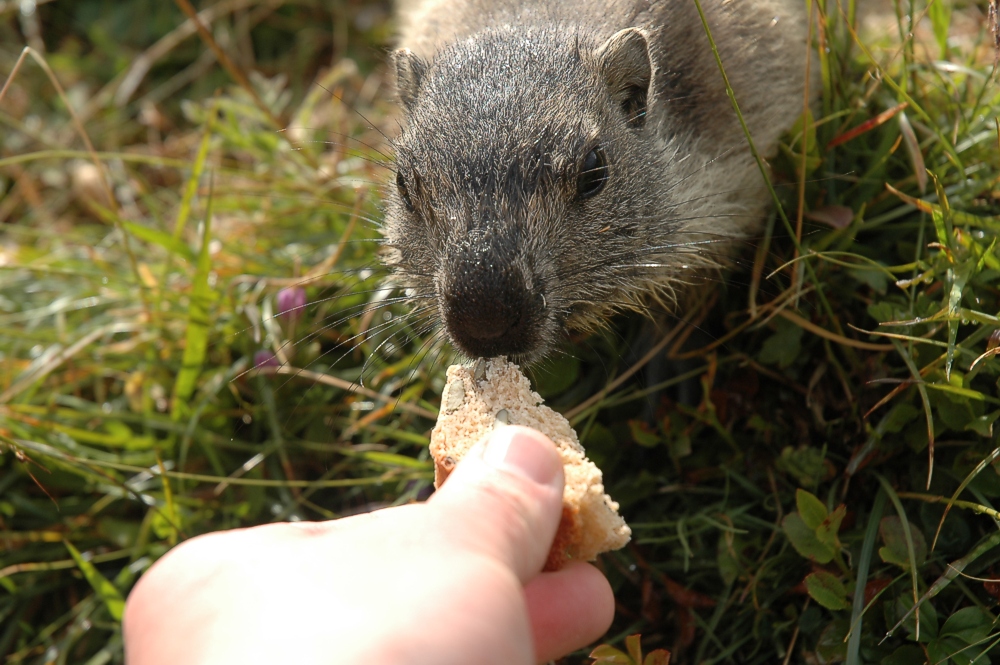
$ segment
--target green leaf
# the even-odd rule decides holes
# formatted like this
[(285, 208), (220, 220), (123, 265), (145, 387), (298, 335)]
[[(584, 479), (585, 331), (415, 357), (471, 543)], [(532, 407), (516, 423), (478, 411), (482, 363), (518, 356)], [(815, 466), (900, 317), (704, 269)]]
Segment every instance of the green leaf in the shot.
[(884, 302), (872, 303), (867, 308), (867, 314), (880, 323), (891, 321), (899, 320), (903, 317), (891, 303)]
[(922, 649), (915, 645), (910, 644), (899, 647), (890, 655), (881, 660), (881, 665), (925, 665), (927, 660)]
[(821, 633), (816, 645), (816, 653), (822, 663), (835, 663), (842, 662), (847, 659), (848, 647), (847, 636), (850, 626), (850, 621), (846, 619), (838, 619), (827, 625)]
[(928, 6), (928, 14), (932, 24), (933, 32), (941, 53), (941, 57), (944, 58), (947, 51), (947, 40), (951, 19), (952, 8), (950, 1), (942, 0), (931, 0)]
[(953, 217), (949, 202), (944, 187), (934, 173), (928, 172), (933, 182), (938, 199), (938, 206), (935, 206), (932, 213), (936, 235), (939, 243), (947, 247), (954, 252), (956, 246), (954, 234)]
[(68, 541), (63, 541), (65, 546), (81, 571), (87, 581), (104, 603), (114, 620), (120, 622), (123, 614), (125, 602), (121, 594), (89, 561), (85, 560), (79, 551)]
[(838, 536), (839, 529), (846, 514), (846, 506), (842, 503), (838, 508), (828, 515), (816, 529), (817, 540), (835, 551), (840, 549), (840, 542)]
[(988, 248), (984, 249), (967, 236), (963, 236), (963, 246), (969, 248), (979, 256), (975, 269), (976, 273), (983, 277), (982, 273), (984, 266), (992, 270), (1000, 270), (1000, 261), (994, 251), (1000, 238), (994, 237), (991, 242)]
[(969, 279), (974, 274), (975, 264), (970, 262), (961, 264), (947, 271), (948, 280), (951, 284), (948, 295), (948, 313), (949, 319), (948, 323), (949, 333), (946, 364), (946, 377), (950, 377), (953, 363), (958, 331), (962, 298), (965, 287)]
[[(802, 157), (801, 153), (788, 147), (784, 143), (780, 143), (778, 147), (782, 154), (793, 164), (799, 169)], [(806, 171), (807, 175), (813, 173), (822, 164), (822, 160), (818, 157), (808, 154), (806, 155)]]
[[(926, 601), (940, 593), (974, 561), (984, 554), (1000, 544), (1000, 533), (995, 532), (984, 538), (966, 555), (949, 563), (942, 574), (928, 589), (920, 598), (921, 608), (921, 630), (923, 634), (925, 623), (931, 624), (931, 620), (927, 618), (927, 611), (933, 614), (932, 626), (935, 636), (937, 632), (936, 612), (932, 604)], [(911, 634), (914, 625), (913, 618), (913, 599), (902, 596), (896, 600), (896, 609), (899, 620), (888, 632), (892, 633), (902, 624)]]
[(918, 417), (921, 413), (919, 409), (907, 402), (898, 402), (879, 423), (878, 428), (880, 434), (894, 433), (898, 433), (908, 424)]
[(164, 516), (169, 524), (169, 532), (166, 538), (171, 547), (176, 546), (178, 541), (178, 532), (183, 530), (182, 515), (180, 510), (174, 499), (172, 490), (169, 478), (166, 474), (166, 470), (158, 453), (157, 454), (157, 461), (161, 474), (161, 478), (164, 494), (164, 506), (163, 510), (157, 513)]
[(633, 440), (638, 444), (645, 447), (653, 447), (658, 445), (661, 441), (659, 434), (651, 430), (649, 426), (644, 422), (640, 420), (629, 420), (628, 423)]
[(625, 644), (629, 655), (635, 663), (642, 663), (641, 634), (633, 634), (625, 638)]
[(717, 552), (717, 565), (721, 579), (727, 586), (733, 583), (738, 577), (740, 570), (739, 563), (734, 557), (733, 549), (729, 545), (725, 536), (718, 539)]
[(788, 130), (788, 136), (796, 140), (790, 146), (783, 143), (779, 144), (779, 148), (794, 166), (796, 174), (798, 173), (802, 163), (802, 150), (803, 128), (806, 128), (805, 135), (806, 175), (813, 173), (822, 163), (816, 138), (816, 126), (811, 111), (807, 110), (804, 114), (800, 115), (793, 126)]
[[(879, 526), (879, 531), (886, 545), (879, 549), (879, 554), (884, 562), (896, 565), (907, 571), (910, 567), (909, 551), (902, 522), (898, 516), (890, 516), (882, 519)], [(914, 551), (914, 559), (918, 568), (925, 562), (927, 554), (927, 547), (925, 539), (921, 531), (911, 522), (910, 529)]]
[[(919, 606), (920, 627), (919, 636), (921, 642), (927, 642), (937, 637), (939, 624), (937, 610), (931, 602), (922, 601)], [(898, 597), (895, 604), (895, 614), (901, 618), (905, 616), (905, 620), (900, 622), (911, 637), (916, 637), (916, 611), (911, 612), (914, 606), (914, 600), (908, 593)]]
[(775, 322), (777, 330), (773, 335), (766, 339), (758, 355), (759, 362), (776, 365), (782, 368), (790, 366), (799, 355), (801, 348), (801, 339), (803, 335), (803, 329), (783, 318), (778, 318)]
[[(983, 646), (970, 646), (955, 651), (951, 656), (951, 661), (956, 665), (990, 665), (991, 661), (989, 657), (982, 652)], [(954, 638), (946, 638), (950, 640)]]
[(851, 608), (847, 598), (846, 587), (837, 577), (825, 571), (818, 571), (808, 575), (805, 579), (805, 585), (811, 598), (824, 607), (831, 610), (843, 610)]
[(819, 527), (828, 516), (828, 512), (824, 504), (814, 495), (807, 491), (799, 488), (796, 492), (796, 501), (798, 512), (807, 526), (812, 529)]
[(933, 210), (932, 216), (939, 243), (947, 247), (949, 251), (949, 259), (956, 263), (947, 270), (947, 281), (950, 285), (947, 294), (948, 327), (949, 331), (945, 370), (946, 376), (950, 376), (953, 363), (960, 316), (960, 308), (963, 292), (968, 281), (974, 275), (976, 268), (976, 262), (963, 262), (958, 260), (959, 247), (955, 237), (953, 217), (944, 187), (938, 178), (933, 173), (928, 172), (934, 184), (940, 207)]
[(970, 647), (957, 637), (951, 636), (943, 637), (930, 641), (927, 645), (927, 654), (934, 665), (942, 664), (953, 665), (986, 665), (990, 662), (988, 657), (980, 657), (980, 649), (976, 647)]
[(117, 438), (129, 438), (133, 436), (133, 431), (126, 425), (123, 422), (115, 420), (108, 420), (103, 423), (103, 427), (108, 433)]
[(952, 396), (960, 398), (958, 401), (966, 400), (985, 401), (986, 399), (984, 394), (978, 391), (954, 385), (950, 383), (926, 383), (927, 387), (946, 393)]
[(218, 295), (209, 284), (209, 276), (212, 266), (210, 252), (212, 211), (210, 194), (209, 204), (204, 220), (201, 244), (189, 307), (185, 346), (180, 370), (175, 381), (171, 409), (171, 417), (176, 421), (181, 420), (188, 411), (187, 404), (193, 393), (207, 354), (210, 318), (209, 314), (210, 306), (218, 299)]
[(217, 101), (209, 110), (205, 119), (205, 127), (196, 157), (190, 175), (187, 180), (184, 192), (175, 222), (173, 236), (179, 239), (191, 214), (192, 204), (204, 171), (216, 126), (219, 115), (218, 111), (219, 105)]
[(691, 437), (686, 433), (682, 432), (668, 437), (667, 444), (671, 459), (676, 460), (682, 459), (691, 455), (693, 451), (691, 443)]
[(622, 449), (611, 430), (599, 422), (594, 422), (589, 429), (581, 432), (582, 438), (581, 442), (586, 449), (588, 457), (601, 469), (611, 465), (620, 457)]
[(591, 665), (637, 665), (629, 655), (609, 645), (601, 645), (594, 649), (588, 656), (594, 660)]
[(801, 486), (813, 486), (825, 477), (831, 467), (825, 456), (823, 450), (812, 446), (801, 446), (797, 448), (790, 446), (785, 446), (775, 464), (777, 469), (792, 476)]
[(973, 431), (982, 436), (988, 438), (993, 436), (993, 425), (1000, 415), (1000, 410), (975, 418), (968, 423), (965, 428), (966, 430)]
[(543, 398), (547, 400), (561, 394), (574, 386), (579, 377), (580, 369), (580, 361), (578, 356), (567, 354), (551, 359), (531, 374), (532, 384), (535, 390)]
[(175, 522), (172, 515), (168, 515), (165, 510), (156, 510), (153, 514), (150, 520), (150, 525), (154, 533), (158, 539), (174, 541), (177, 536), (177, 530)]
[(964, 431), (971, 422), (983, 412), (982, 405), (970, 399), (957, 398), (949, 394), (936, 391), (930, 394), (934, 408), (940, 422), (953, 431)]
[(413, 457), (392, 453), (377, 451), (364, 451), (358, 455), (371, 462), (382, 465), (393, 467), (399, 467), (423, 470), (429, 470), (433, 468), (430, 461), (414, 459)]
[(671, 652), (663, 649), (658, 649), (648, 653), (642, 665), (669, 665), (671, 657)]
[(146, 450), (155, 446), (156, 441), (152, 436), (135, 434), (130, 430), (128, 436), (122, 436), (120, 431), (110, 435), (67, 426), (56, 423), (52, 423), (50, 427), (54, 430), (65, 434), (80, 442), (115, 448), (121, 448), (129, 450)]
[(955, 636), (962, 640), (967, 644), (974, 644), (986, 638), (990, 634), (993, 623), (990, 615), (977, 606), (971, 606), (959, 610), (950, 616), (945, 622), (940, 631), (940, 637)]
[(169, 252), (179, 256), (192, 264), (195, 260), (195, 255), (191, 250), (182, 240), (162, 231), (144, 226), (132, 222), (124, 221), (121, 223), (127, 231), (140, 240), (161, 246)]
[(836, 550), (818, 540), (815, 530), (810, 528), (802, 519), (798, 513), (791, 513), (782, 520), (782, 528), (795, 550), (803, 557), (820, 564), (829, 563), (835, 556)]

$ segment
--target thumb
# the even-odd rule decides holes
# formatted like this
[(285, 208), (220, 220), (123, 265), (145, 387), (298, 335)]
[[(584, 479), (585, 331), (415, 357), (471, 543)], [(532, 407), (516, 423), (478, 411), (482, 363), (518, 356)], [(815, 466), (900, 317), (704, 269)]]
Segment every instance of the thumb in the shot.
[(553, 442), (541, 433), (525, 427), (507, 426), (494, 431), (490, 437), (472, 448), (428, 502), (442, 521), (441, 533), (450, 546), (482, 554), (495, 559), (513, 571), (524, 584), (541, 571), (561, 518), (564, 479), (562, 462)]

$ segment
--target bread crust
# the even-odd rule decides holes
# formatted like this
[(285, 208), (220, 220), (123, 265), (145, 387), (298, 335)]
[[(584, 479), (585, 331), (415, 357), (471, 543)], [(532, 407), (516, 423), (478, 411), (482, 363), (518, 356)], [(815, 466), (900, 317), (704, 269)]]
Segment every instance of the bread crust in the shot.
[(557, 570), (570, 560), (592, 561), (601, 553), (621, 548), (630, 541), (631, 531), (618, 512), (619, 506), (604, 491), (602, 472), (588, 459), (576, 433), (564, 417), (546, 406), (516, 365), (499, 358), (479, 361), (473, 366), (456, 365), (449, 368), (438, 421), (431, 435), (430, 451), (435, 463), (435, 486), (440, 487), (455, 466), (473, 445), (500, 427), (515, 424), (533, 428), (547, 435), (555, 443), (563, 462), (566, 480), (560, 524), (544, 570)]

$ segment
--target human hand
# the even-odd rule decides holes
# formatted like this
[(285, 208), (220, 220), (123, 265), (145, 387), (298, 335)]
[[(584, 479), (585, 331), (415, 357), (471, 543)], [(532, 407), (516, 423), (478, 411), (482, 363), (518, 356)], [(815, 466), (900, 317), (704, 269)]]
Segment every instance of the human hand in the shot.
[(512, 426), (498, 429), (486, 443), (475, 446), (428, 502), (395, 507), (329, 522), (283, 523), (209, 534), (189, 540), (168, 553), (143, 576), (128, 598), (123, 625), (127, 665), (263, 663), (398, 665), (521, 665), (555, 659), (596, 639), (609, 628), (615, 609), (610, 585), (592, 565), (575, 561), (556, 573), (540, 573), (560, 519), (564, 481), (561, 462), (552, 442), (534, 430)]

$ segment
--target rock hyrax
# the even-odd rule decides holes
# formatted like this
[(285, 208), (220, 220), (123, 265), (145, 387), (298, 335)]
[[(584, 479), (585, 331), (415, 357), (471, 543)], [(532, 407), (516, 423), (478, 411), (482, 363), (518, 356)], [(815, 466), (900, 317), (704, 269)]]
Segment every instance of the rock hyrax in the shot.
[[(719, 263), (734, 239), (756, 232), (769, 199), (732, 107), (693, 0), (410, 0), (402, 3), (399, 48), (391, 55), (406, 124), (394, 143), (397, 170), (388, 200), (384, 229), (389, 267), (416, 304), (439, 319), (452, 343), (469, 357), (507, 356), (518, 363), (536, 361), (554, 348), (566, 330), (595, 328), (617, 309), (641, 306), (648, 297), (667, 298), (698, 271)], [(727, 73), (756, 145), (767, 155), (802, 111), (807, 47), (807, 21), (802, 0), (701, 0)]]

